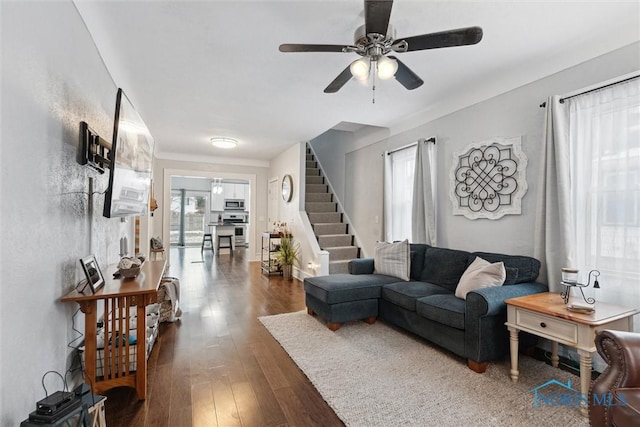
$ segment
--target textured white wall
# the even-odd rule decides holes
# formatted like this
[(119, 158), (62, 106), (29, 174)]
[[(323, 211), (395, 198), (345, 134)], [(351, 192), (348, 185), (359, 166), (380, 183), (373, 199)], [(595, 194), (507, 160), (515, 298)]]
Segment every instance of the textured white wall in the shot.
[[(302, 223), (301, 212), (304, 213), (304, 191), (300, 186), (304, 184), (301, 180), (301, 176), (305, 173), (305, 161), (306, 143), (298, 143), (271, 160), (271, 166), (269, 172), (269, 179), (278, 179), (278, 190), (285, 174), (291, 175), (293, 183), (293, 192), (291, 201), (287, 203), (283, 201), (282, 197), (278, 194), (278, 215), (280, 221), (285, 221), (293, 234), (295, 240), (300, 246), (300, 263), (298, 267), (301, 271), (295, 276), (301, 278), (310, 273), (307, 267), (308, 261), (318, 262), (313, 253), (310, 241), (306, 239), (305, 230)], [(268, 227), (272, 229), (272, 223)]]
[[(544, 110), (538, 106), (551, 94), (562, 94), (637, 70), (640, 64), (640, 44), (636, 43), (498, 96), (403, 132), (397, 133), (373, 143), (369, 139), (366, 144), (356, 138), (351, 147), (342, 147), (346, 152), (345, 159), (336, 160), (330, 151), (331, 141), (320, 141), (323, 146), (316, 149), (322, 155), (320, 159), (325, 169), (344, 174), (344, 178), (329, 176), (330, 181), (345, 182), (343, 203), (363, 244), (364, 253), (371, 255), (375, 241), (383, 238), (381, 219), (383, 214), (382, 197), (383, 151), (403, 146), (420, 138), (437, 137), (437, 174), (438, 232), (439, 246), (471, 250), (479, 250), (532, 255), (537, 191)], [(495, 136), (511, 137), (522, 136), (523, 150), (528, 157), (527, 180), (529, 188), (522, 202), (522, 215), (510, 215), (496, 221), (483, 219), (473, 221), (461, 216), (453, 216), (449, 198), (450, 172), (453, 154), (472, 142), (484, 140)]]
[[(80, 120), (84, 120), (105, 139), (111, 140), (116, 93), (116, 86), (107, 71), (71, 0), (52, 2), (2, 2), (1, 27), (2, 57), (2, 106), (0, 207), (1, 259), (2, 282), (0, 288), (1, 372), (0, 425), (15, 426), (34, 409), (35, 402), (45, 396), (40, 377), (50, 369), (63, 373), (68, 369), (72, 351), (66, 346), (75, 336), (71, 328), (71, 317), (78, 305), (58, 302), (83, 276), (77, 259), (94, 252), (104, 271), (107, 264), (117, 262), (120, 236), (127, 234), (131, 243), (131, 223), (102, 217), (103, 195), (93, 195), (94, 208), (89, 212), (88, 179), (94, 176), (96, 191), (105, 191), (108, 175), (101, 176), (79, 165), (76, 160)], [(58, 379), (48, 376), (49, 392), (63, 388)], [(77, 315), (76, 328), (84, 330), (84, 315)]]

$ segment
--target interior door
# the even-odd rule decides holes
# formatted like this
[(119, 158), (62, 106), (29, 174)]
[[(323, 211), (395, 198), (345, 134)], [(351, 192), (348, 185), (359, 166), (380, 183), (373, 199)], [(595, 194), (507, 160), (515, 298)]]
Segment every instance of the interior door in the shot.
[(278, 221), (278, 211), (280, 192), (279, 178), (275, 178), (269, 181), (268, 192), (268, 213), (267, 230), (273, 229), (274, 222)]

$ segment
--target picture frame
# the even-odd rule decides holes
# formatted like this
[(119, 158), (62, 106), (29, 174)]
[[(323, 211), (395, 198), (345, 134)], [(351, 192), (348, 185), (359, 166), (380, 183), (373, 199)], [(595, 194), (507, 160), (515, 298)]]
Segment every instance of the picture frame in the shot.
[(105, 281), (97, 261), (95, 258), (95, 255), (89, 255), (79, 260), (85, 274), (87, 280), (87, 284), (90, 288), (93, 294), (94, 293), (105, 285)]

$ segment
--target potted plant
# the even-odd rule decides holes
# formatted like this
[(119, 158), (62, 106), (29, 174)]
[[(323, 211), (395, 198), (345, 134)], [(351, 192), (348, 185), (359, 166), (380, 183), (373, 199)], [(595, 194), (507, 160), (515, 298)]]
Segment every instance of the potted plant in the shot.
[(275, 254), (275, 257), (283, 272), (283, 276), (285, 280), (290, 280), (292, 277), (292, 267), (299, 264), (299, 244), (294, 243), (292, 235), (288, 232), (283, 234), (283, 238), (281, 236), (279, 248)]

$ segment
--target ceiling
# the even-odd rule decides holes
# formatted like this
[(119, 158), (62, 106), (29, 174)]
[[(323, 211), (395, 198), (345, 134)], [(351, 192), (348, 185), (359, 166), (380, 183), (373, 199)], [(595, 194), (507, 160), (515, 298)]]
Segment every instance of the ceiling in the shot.
[[(363, 0), (283, 1), (114, 1), (74, 0), (117, 86), (124, 89), (155, 137), (157, 157), (190, 160), (263, 164), (295, 143), (312, 139), (332, 128), (356, 131), (367, 125), (402, 130), (507, 91), (602, 54), (640, 40), (640, 1), (587, 1), (423, 1), (395, 0), (390, 19), (400, 37), (478, 25), (484, 29), (484, 39), (477, 45), (397, 54), (399, 58), (426, 82), (419, 88), (410, 92), (393, 80), (378, 83), (373, 105), (371, 88), (352, 80), (334, 95), (322, 91), (358, 55), (351, 53), (280, 53), (277, 47), (282, 43), (352, 44), (354, 30), (364, 22)], [(232, 150), (215, 149), (208, 141), (211, 136), (227, 136), (239, 139), (239, 146)]]

